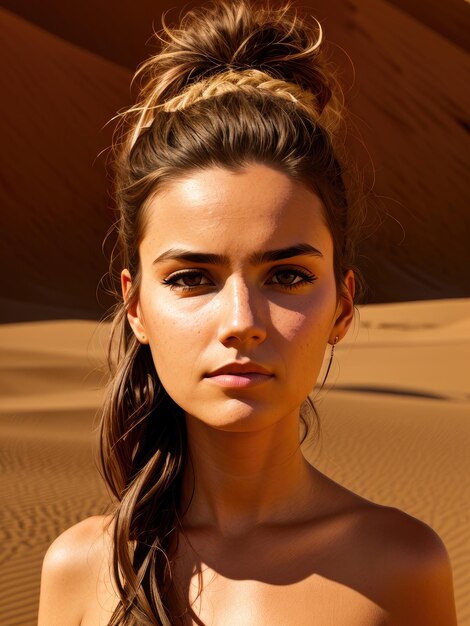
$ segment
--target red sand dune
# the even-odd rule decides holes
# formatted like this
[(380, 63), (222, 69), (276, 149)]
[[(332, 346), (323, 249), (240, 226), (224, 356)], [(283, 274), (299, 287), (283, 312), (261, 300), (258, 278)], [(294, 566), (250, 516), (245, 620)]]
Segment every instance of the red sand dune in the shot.
[[(11, 269), (5, 278), (1, 298), (1, 321), (13, 321), (58, 318), (98, 318), (108, 302), (97, 303), (96, 288), (107, 267), (100, 245), (113, 219), (107, 194), (102, 158), (94, 162), (99, 152), (110, 144), (111, 127), (100, 130), (116, 111), (128, 103), (130, 73), (152, 49), (143, 47), (154, 25), (158, 29), (160, 12), (172, 5), (181, 9), (183, 3), (141, 1), (138, 5), (112, 4), (107, 0), (70, 7), (53, 0), (36, 5), (25, 2), (7, 2), (3, 4), (41, 27), (2, 10), (4, 51), (0, 73), (4, 127), (2, 131), (3, 217), (1, 263)], [(470, 5), (453, 0), (441, 15), (435, 1), (423, 8), (412, 2), (402, 11), (399, 0), (318, 0), (311, 10), (322, 19), (328, 40), (348, 51), (356, 67), (356, 85), (347, 91), (355, 125), (362, 135), (375, 163), (376, 182), (374, 193), (390, 216), (360, 249), (371, 302), (469, 296), (467, 239), (470, 227), (468, 162), (470, 158), (467, 113), (470, 107), (468, 60), (461, 37), (469, 20)], [(332, 52), (343, 69), (346, 84), (352, 72), (343, 53), (335, 46)], [(368, 161), (357, 140), (350, 141), (361, 162)], [(170, 20), (178, 15), (177, 10), (170, 12)]]
[(101, 129), (119, 107), (127, 102), (130, 72), (46, 32), (7, 12), (2, 12), (3, 48), (0, 73), (2, 97), (2, 148), (0, 165), (3, 179), (1, 264), (9, 269), (4, 275), (0, 300), (2, 321), (20, 321), (28, 319), (93, 318), (100, 314), (95, 292), (100, 278), (106, 270), (106, 261), (101, 251), (102, 242), (113, 219), (107, 194), (103, 158), (97, 159), (98, 152), (110, 144), (111, 128)]

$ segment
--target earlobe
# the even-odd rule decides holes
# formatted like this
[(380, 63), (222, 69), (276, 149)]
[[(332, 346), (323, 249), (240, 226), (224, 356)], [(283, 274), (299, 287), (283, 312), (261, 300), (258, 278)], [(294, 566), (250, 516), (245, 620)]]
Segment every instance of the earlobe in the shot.
[(353, 271), (349, 270), (344, 279), (342, 292), (339, 299), (335, 322), (328, 342), (333, 345), (345, 336), (354, 318), (354, 305), (355, 279)]
[[(123, 298), (127, 305), (127, 317), (130, 325), (136, 337), (140, 343), (144, 344), (148, 343), (138, 298), (137, 295), (132, 293), (132, 278), (128, 268), (121, 271), (121, 286)], [(132, 294), (133, 296), (132, 300), (129, 300)]]

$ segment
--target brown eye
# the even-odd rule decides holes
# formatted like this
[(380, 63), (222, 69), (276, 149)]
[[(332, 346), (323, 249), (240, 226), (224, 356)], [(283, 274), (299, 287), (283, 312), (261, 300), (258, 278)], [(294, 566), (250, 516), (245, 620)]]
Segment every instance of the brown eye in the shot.
[(269, 284), (273, 284), (288, 289), (292, 289), (313, 283), (316, 279), (315, 276), (302, 269), (292, 268), (286, 268), (284, 269), (280, 269), (274, 272), (268, 282)]
[(289, 285), (294, 284), (300, 280), (302, 280), (302, 276), (300, 276), (297, 272), (285, 270), (275, 274), (278, 283), (284, 285)]
[(192, 287), (195, 286), (199, 286), (201, 283), (203, 277), (202, 273), (194, 273), (188, 274), (190, 273), (186, 274), (183, 274), (185, 275), (179, 277), (178, 281), (180, 281), (186, 286)]
[(172, 290), (187, 291), (200, 287), (212, 284), (211, 282), (203, 272), (195, 270), (191, 270), (189, 271), (184, 271), (175, 273), (162, 281), (165, 285), (169, 286)]

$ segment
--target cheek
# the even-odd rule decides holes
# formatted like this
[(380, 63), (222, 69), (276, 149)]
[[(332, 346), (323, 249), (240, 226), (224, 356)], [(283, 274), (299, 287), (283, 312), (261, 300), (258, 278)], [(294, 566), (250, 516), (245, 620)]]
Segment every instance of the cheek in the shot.
[(292, 342), (305, 333), (308, 320), (307, 316), (305, 313), (295, 310), (291, 310), (287, 308), (277, 307), (271, 307), (270, 313), (270, 317), (273, 328), (276, 329), (277, 334), (286, 342)]
[(145, 319), (145, 325), (150, 342), (150, 346), (155, 366), (162, 382), (173, 377), (178, 377), (193, 369), (201, 352), (201, 344), (204, 340), (204, 327), (202, 316), (192, 315), (188, 317), (188, 313), (171, 306), (164, 298), (160, 298), (157, 306), (151, 302), (143, 303), (142, 311)]
[(286, 372), (286, 396), (290, 396), (300, 403), (304, 400), (314, 387), (319, 378), (329, 337), (329, 325), (325, 323), (325, 319), (312, 318), (310, 315), (292, 322), (291, 333), (285, 335), (283, 339), (285, 343), (284, 353)]
[(305, 301), (304, 306), (294, 311), (285, 307), (272, 311), (273, 326), (282, 345), (282, 352), (289, 370), (289, 376), (307, 386), (315, 383), (322, 365), (333, 322), (335, 318), (336, 302), (334, 290), (324, 290), (324, 293), (317, 292), (314, 298)]
[(299, 343), (314, 350), (316, 344), (327, 341), (336, 310), (336, 291), (326, 284), (304, 299), (296, 301), (296, 309), (289, 307), (289, 301), (283, 302), (284, 306), (272, 306), (270, 313), (273, 326), (286, 342)]

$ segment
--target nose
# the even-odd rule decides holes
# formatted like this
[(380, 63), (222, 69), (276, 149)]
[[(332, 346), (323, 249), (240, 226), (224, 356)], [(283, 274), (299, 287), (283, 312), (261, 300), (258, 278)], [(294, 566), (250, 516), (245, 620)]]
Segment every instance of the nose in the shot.
[(245, 344), (260, 344), (266, 339), (265, 311), (263, 309), (262, 294), (256, 292), (256, 287), (250, 288), (242, 278), (232, 276), (225, 284), (219, 295), (221, 299), (220, 320), (218, 331), (218, 337), (220, 342), (227, 346)]

